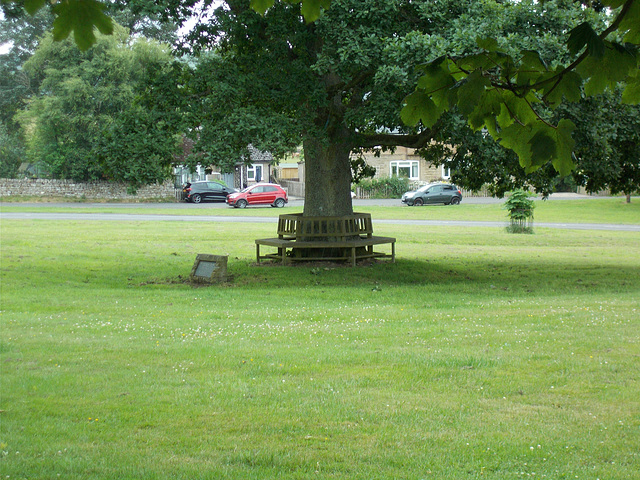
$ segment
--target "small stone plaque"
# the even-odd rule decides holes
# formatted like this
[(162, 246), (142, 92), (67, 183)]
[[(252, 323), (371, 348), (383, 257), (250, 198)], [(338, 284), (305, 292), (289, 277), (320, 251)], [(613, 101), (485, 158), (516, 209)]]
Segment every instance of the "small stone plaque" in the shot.
[(216, 267), (216, 262), (212, 262), (201, 260), (197, 264), (196, 270), (194, 275), (198, 277), (210, 278)]
[(227, 266), (228, 256), (213, 255), (207, 254), (198, 254), (195, 261), (191, 272), (190, 279), (192, 282), (199, 283), (217, 283), (227, 281)]

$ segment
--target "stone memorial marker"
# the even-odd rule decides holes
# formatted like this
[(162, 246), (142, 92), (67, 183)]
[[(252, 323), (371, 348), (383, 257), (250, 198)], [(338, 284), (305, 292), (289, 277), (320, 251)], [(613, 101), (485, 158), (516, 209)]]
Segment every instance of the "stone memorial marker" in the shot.
[(197, 254), (190, 276), (190, 280), (195, 283), (203, 283), (208, 284), (225, 282), (228, 280), (227, 269), (228, 256), (213, 255), (207, 254)]

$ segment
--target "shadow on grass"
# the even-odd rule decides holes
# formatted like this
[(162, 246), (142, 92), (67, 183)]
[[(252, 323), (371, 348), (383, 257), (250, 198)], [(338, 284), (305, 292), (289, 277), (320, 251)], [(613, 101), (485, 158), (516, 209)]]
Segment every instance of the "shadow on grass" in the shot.
[(63, 284), (67, 287), (89, 285), (100, 288), (147, 288), (170, 289), (179, 288), (268, 290), (326, 287), (378, 290), (383, 287), (406, 287), (409, 296), (412, 289), (435, 289), (443, 291), (511, 293), (560, 292), (632, 292), (640, 290), (640, 265), (623, 257), (611, 259), (572, 257), (530, 257), (506, 258), (468, 255), (460, 256), (448, 255), (431, 259), (398, 259), (395, 264), (385, 261), (363, 262), (354, 268), (345, 263), (302, 263), (291, 266), (265, 263), (260, 266), (243, 259), (230, 259), (228, 267), (230, 282), (208, 286), (191, 285), (188, 278), (193, 258), (170, 256), (171, 260), (143, 261), (134, 265), (124, 264), (116, 259), (95, 258), (78, 263), (69, 263), (58, 261), (38, 262), (27, 257), (14, 258), (6, 255), (4, 266), (6, 278), (13, 278), (16, 288), (40, 285), (45, 281), (49, 285)]
[[(528, 292), (545, 291), (609, 291), (622, 292), (640, 289), (640, 267), (633, 265), (624, 265), (622, 259), (619, 264), (610, 265), (593, 262), (576, 261), (570, 258), (560, 262), (554, 259), (525, 258), (517, 260), (453, 259), (439, 259), (432, 260), (411, 260), (401, 259), (394, 263), (380, 261), (360, 264), (355, 268), (339, 264), (322, 263), (304, 264), (289, 267), (273, 264), (271, 268), (250, 266), (237, 273), (235, 284), (250, 287), (267, 288), (271, 287), (318, 286), (354, 287), (401, 286), (420, 288), (437, 286), (444, 289), (514, 291)], [(230, 269), (239, 267), (231, 264)]]

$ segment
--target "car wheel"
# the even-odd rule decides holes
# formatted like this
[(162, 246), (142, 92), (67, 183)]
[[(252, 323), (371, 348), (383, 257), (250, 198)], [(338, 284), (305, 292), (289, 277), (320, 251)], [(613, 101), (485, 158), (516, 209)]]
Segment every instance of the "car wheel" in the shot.
[(283, 198), (277, 198), (274, 203), (275, 207), (280, 208), (284, 207), (285, 206), (285, 202)]
[(456, 205), (460, 204), (461, 199), (457, 197), (453, 197), (455, 198), (452, 198), (450, 204), (452, 205)]
[(192, 202), (196, 204), (197, 204), (201, 203), (202, 199), (200, 195), (196, 194), (192, 196)]
[(421, 198), (415, 198), (413, 202), (413, 205), (416, 206), (422, 206), (424, 204), (424, 200)]
[(238, 208), (246, 208), (247, 204), (247, 201), (243, 199), (237, 201), (236, 206)]

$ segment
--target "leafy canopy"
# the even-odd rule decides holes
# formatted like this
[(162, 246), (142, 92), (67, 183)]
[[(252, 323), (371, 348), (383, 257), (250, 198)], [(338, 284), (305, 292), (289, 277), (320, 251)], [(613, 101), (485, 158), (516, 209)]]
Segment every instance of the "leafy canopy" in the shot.
[(574, 167), (572, 152), (575, 144), (572, 135), (577, 126), (571, 120), (561, 119), (554, 125), (543, 114), (543, 107), (555, 108), (564, 101), (574, 102), (580, 100), (582, 87), (587, 95), (597, 95), (616, 88), (619, 82), (627, 82), (621, 101), (633, 104), (640, 103), (639, 45), (640, 41), (640, 0), (602, 0), (604, 5), (616, 10), (608, 25), (599, 33), (588, 23), (582, 23), (570, 31), (566, 41), (570, 60), (550, 67), (541, 57), (538, 51), (524, 50), (514, 55), (501, 48), (495, 38), (477, 38), (478, 54), (458, 56), (449, 54), (418, 67), (422, 75), (414, 92), (406, 97), (401, 117), (409, 125), (433, 126), (447, 110), (456, 109), (464, 115), (472, 129), (486, 131), (503, 146), (513, 150), (518, 156), (521, 165), (527, 172), (531, 172), (550, 162), (561, 175), (568, 175)]

